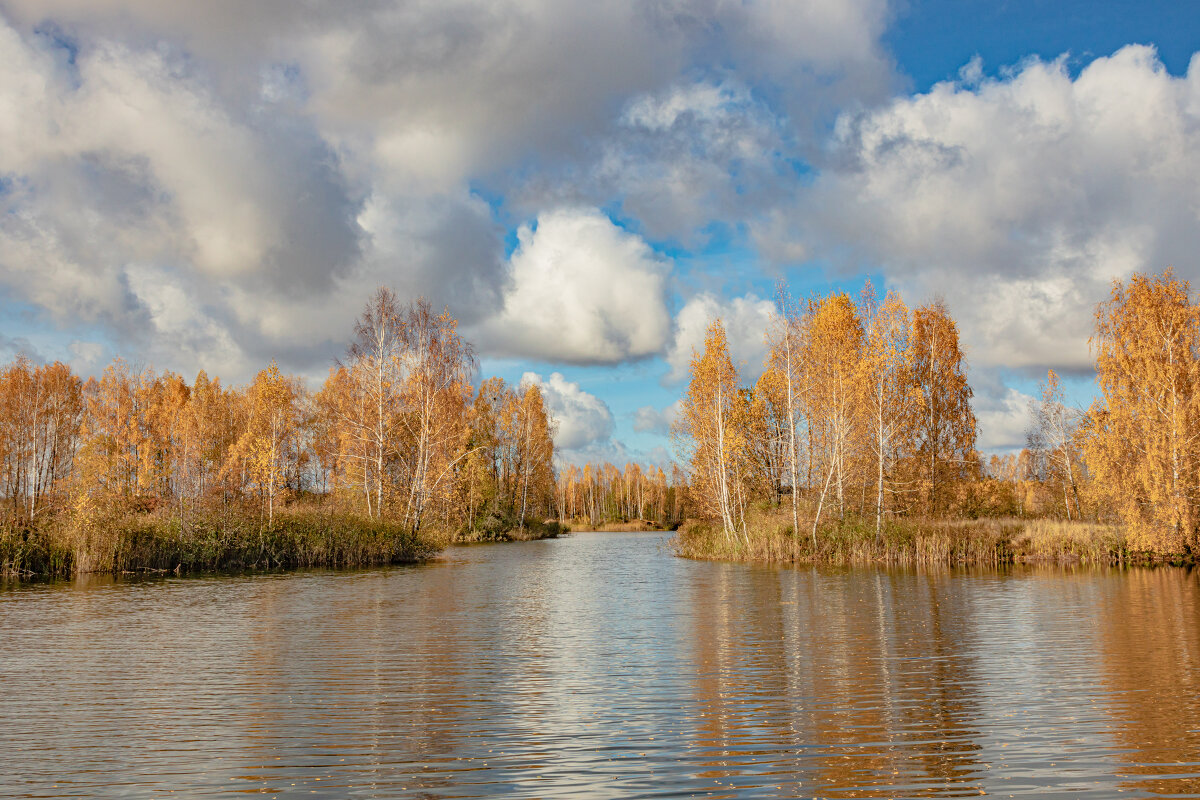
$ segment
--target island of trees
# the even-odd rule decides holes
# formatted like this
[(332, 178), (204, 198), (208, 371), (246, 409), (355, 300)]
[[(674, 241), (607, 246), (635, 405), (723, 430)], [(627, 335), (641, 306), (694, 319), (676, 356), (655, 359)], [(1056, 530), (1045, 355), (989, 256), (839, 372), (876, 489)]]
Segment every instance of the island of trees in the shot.
[(228, 387), (201, 371), (190, 384), (180, 375), (114, 362), (97, 378), (82, 379), (61, 363), (37, 366), (20, 357), (0, 372), (0, 573), (18, 575), (368, 564), (422, 559), (454, 540), (529, 538), (557, 533), (552, 439), (553, 427), (537, 385), (511, 387), (493, 377), (472, 388), (477, 361), (448, 312), (436, 313), (424, 299), (403, 305), (389, 289), (378, 290), (357, 320), (347, 354), (315, 393), (271, 363), (246, 386)]
[(1200, 547), (1200, 308), (1191, 299), (1188, 284), (1169, 273), (1115, 282), (1111, 297), (1098, 307), (1092, 344), (1100, 394), (1086, 411), (1066, 404), (1056, 373), (1050, 372), (1031, 411), (1029, 446), (1019, 454), (985, 459), (976, 451), (976, 424), (957, 325), (942, 302), (932, 302), (910, 310), (894, 291), (879, 300), (869, 285), (856, 300), (841, 292), (796, 303), (781, 292), (767, 340), (771, 347), (761, 376), (752, 387), (740, 385), (720, 319), (710, 323), (702, 352), (693, 354), (690, 381), (675, 430), (676, 450), (687, 457), (689, 521), (676, 540), (681, 554), (697, 557), (810, 562), (1001, 562), (1019, 559), (1192, 560)]

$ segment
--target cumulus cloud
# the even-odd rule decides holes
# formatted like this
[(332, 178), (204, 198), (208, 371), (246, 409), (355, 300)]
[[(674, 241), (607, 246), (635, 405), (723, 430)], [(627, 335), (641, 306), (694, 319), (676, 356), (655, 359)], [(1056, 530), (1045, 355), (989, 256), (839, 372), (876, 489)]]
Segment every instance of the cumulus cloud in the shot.
[(676, 316), (674, 338), (666, 353), (669, 370), (663, 380), (668, 383), (683, 381), (688, 375), (693, 352), (702, 353), (705, 333), (712, 320), (719, 318), (724, 323), (732, 360), (744, 380), (754, 381), (761, 372), (767, 350), (766, 334), (774, 309), (774, 304), (753, 294), (723, 300), (710, 293), (701, 293), (689, 299)]
[(554, 436), (555, 450), (578, 451), (610, 443), (614, 428), (613, 417), (607, 405), (599, 398), (583, 390), (578, 383), (569, 381), (560, 373), (554, 372), (545, 378), (535, 372), (525, 372), (520, 381), (522, 387), (534, 385), (540, 389), (546, 406), (556, 422), (557, 428)]
[(0, 353), (4, 353), (6, 358), (24, 357), (35, 363), (45, 363), (46, 360), (33, 344), (26, 337), (10, 337), (0, 333)]
[[(1094, 60), (1073, 78), (1064, 61), (1031, 60), (997, 78), (983, 78), (977, 69), (964, 70), (962, 81), (939, 84), (926, 94), (900, 98), (876, 110), (840, 118), (833, 147), (834, 166), (822, 172), (799, 206), (757, 229), (765, 246), (802, 248), (840, 260), (847, 268), (882, 267), (891, 282), (921, 294), (942, 292), (958, 315), (975, 361), (984, 364), (1088, 370), (1087, 343), (1094, 304), (1106, 294), (1110, 281), (1136, 270), (1159, 270), (1172, 263), (1188, 277), (1200, 277), (1193, 256), (1200, 244), (1196, 212), (1200, 197), (1200, 59), (1194, 58), (1185, 77), (1168, 75), (1152, 47), (1128, 46), (1109, 57)], [(795, 240), (779, 235), (789, 227)]]
[[(0, 196), (0, 279), (11, 296), (29, 302), (61, 326), (97, 322), (153, 352), (163, 336), (182, 336), (191, 346), (179, 359), (189, 364), (198, 350), (210, 354), (214, 327), (225, 330), (216, 359), (240, 371), (241, 351), (256, 339), (258, 314), (235, 315), (222, 301), (228, 286), (261, 295), (303, 300), (326, 292), (359, 255), (360, 231), (354, 220), (357, 202), (348, 194), (332, 153), (312, 131), (230, 111), (182, 57), (168, 47), (140, 50), (102, 41), (70, 51), (61, 40), (42, 33), (24, 35), (0, 21), (0, 46), (6, 63), (0, 79), (0, 173), (6, 178)], [(164, 293), (184, 293), (187, 316), (181, 316), (178, 296), (168, 314), (162, 314)], [(244, 343), (227, 338), (240, 327)], [(186, 327), (188, 319), (202, 323), (196, 330)], [(206, 312), (220, 305), (216, 320)]]
[(654, 354), (663, 348), (671, 326), (665, 300), (666, 266), (643, 239), (616, 226), (605, 214), (593, 209), (566, 209), (541, 214), (536, 229), (525, 225), (518, 232), (518, 246), (511, 258), (511, 283), (505, 295), (502, 310), (482, 326), (481, 347), (486, 352), (503, 355), (523, 355), (578, 364), (613, 364)]
[(623, 215), (637, 219), (646, 235), (694, 244), (703, 241), (713, 220), (732, 222), (753, 218), (795, 190), (789, 158), (794, 156), (785, 120), (744, 84), (730, 77), (719, 81), (704, 79), (681, 82), (632, 96), (598, 142), (594, 157), (582, 164), (570, 163), (540, 171), (520, 184), (512, 197), (519, 207), (536, 208), (540, 203), (590, 204), (618, 198)]
[[(785, 102), (787, 115), (801, 122), (825, 117), (844, 98), (880, 97), (893, 82), (892, 65), (878, 42), (888, 17), (886, 0), (713, 2), (709, 0), (677, 0), (649, 5), (634, 0), (566, 5), (546, 0), (371, 2), (348, 8), (332, 0), (298, 3), (268, 0), (248, 10), (240, 3), (216, 2), (199, 7), (134, 0), (11, 0), (5, 10), (27, 27), (51, 20), (70, 31), (145, 42), (178, 41), (206, 62), (226, 91), (246, 96), (293, 97), (318, 119), (327, 140), (362, 158), (361, 168), (381, 168), (383, 180), (444, 188), (459, 181), (506, 170), (513, 160), (575, 158), (599, 139), (630, 96), (661, 90), (683, 76), (712, 71), (714, 63), (770, 86)], [(270, 78), (257, 85), (246, 76), (257, 74)]]
[(1022, 448), (1026, 443), (1026, 434), (1031, 422), (1030, 410), (1031, 396), (1010, 387), (997, 386), (991, 391), (985, 391), (977, 394), (973, 402), (978, 424), (977, 449), (982, 452), (1010, 451)]
[(636, 432), (651, 432), (664, 435), (669, 433), (671, 426), (680, 416), (682, 405), (682, 400), (678, 400), (661, 410), (650, 405), (641, 407), (634, 413), (633, 427)]
[[(125, 354), (186, 371), (201, 366), (243, 379), (265, 358), (278, 357), (285, 367), (318, 372), (337, 351), (364, 297), (380, 283), (448, 305), (467, 327), (531, 298), (503, 261), (505, 231), (492, 199), (502, 197), (518, 218), (544, 217), (563, 207), (620, 208), (647, 235), (688, 237), (716, 220), (736, 224), (780, 194), (792, 174), (787, 161), (816, 138), (785, 133), (785, 122), (808, 129), (846, 97), (879, 98), (892, 83), (892, 67), (878, 42), (888, 15), (884, 0), (716, 3), (709, 0), (565, 4), (545, 0), (370, 2), (349, 8), (331, 1), (191, 4), (124, 0), (10, 0), (0, 15), (0, 282), (10, 299), (28, 304), (60, 328), (99, 330)], [(604, 330), (596, 351), (572, 342), (566, 360), (608, 363), (654, 352), (663, 316), (657, 311), (629, 338)], [(183, 291), (191, 306), (171, 323), (167, 293)], [(516, 337), (500, 337), (509, 350), (540, 341), (518, 325)], [(558, 357), (536, 347), (520, 355)]]
[(82, 374), (93, 374), (100, 370), (105, 359), (107, 348), (100, 342), (80, 340), (74, 340), (67, 345), (71, 356), (70, 365)]

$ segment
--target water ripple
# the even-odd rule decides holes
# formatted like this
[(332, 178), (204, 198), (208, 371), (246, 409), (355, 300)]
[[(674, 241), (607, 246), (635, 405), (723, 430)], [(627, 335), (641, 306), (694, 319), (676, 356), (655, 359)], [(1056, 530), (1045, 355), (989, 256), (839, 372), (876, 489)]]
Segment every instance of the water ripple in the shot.
[(418, 567), (262, 576), (13, 586), (0, 589), (0, 754), (5, 779), (0, 794), (17, 797), (294, 795), (340, 797), (942, 797), (1031, 794), (1200, 796), (1200, 588), (1196, 573), (1182, 570), (783, 570), (677, 561), (653, 534), (584, 534), (557, 541), (453, 549), (441, 562)]

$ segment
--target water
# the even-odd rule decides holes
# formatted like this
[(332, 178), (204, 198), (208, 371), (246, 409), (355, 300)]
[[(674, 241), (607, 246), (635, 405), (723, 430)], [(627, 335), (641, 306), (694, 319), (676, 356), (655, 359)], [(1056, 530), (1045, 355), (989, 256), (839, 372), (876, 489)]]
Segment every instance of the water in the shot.
[(1012, 571), (788, 570), (688, 562), (670, 557), (661, 534), (582, 534), (561, 540), (452, 549), (438, 564), (364, 571), (22, 586), (0, 591), (0, 795), (26, 797), (225, 795), (244, 792), (313, 797), (637, 797), (1145, 795), (1200, 795), (1200, 578), (1187, 570), (1016, 570)]

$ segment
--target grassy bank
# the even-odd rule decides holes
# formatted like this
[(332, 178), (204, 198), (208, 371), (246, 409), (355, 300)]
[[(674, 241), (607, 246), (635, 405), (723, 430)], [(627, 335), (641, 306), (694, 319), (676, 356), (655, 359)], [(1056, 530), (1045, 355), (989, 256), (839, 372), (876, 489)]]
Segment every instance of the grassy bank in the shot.
[(449, 537), (433, 531), (416, 537), (400, 524), (317, 506), (298, 506), (280, 510), (269, 527), (257, 514), (240, 509), (181, 516), (157, 512), (131, 513), (96, 516), (84, 520), (67, 518), (47, 519), (33, 525), (0, 527), (0, 575), (11, 577), (62, 577), (90, 573), (121, 574), (161, 571), (198, 572), (307, 567), (338, 567), (413, 562), (430, 558), (444, 547)]
[(348, 567), (417, 562), (431, 558), (452, 543), (525, 541), (555, 537), (569, 532), (569, 527), (552, 520), (530, 520), (523, 528), (514, 520), (495, 518), (474, 532), (427, 527), (417, 536), (398, 521), (372, 518), (339, 507), (336, 503), (300, 502), (278, 509), (269, 525), (254, 504), (234, 504), (218, 510), (190, 511), (181, 516), (176, 509), (49, 516), (30, 524), (0, 524), (0, 578), (67, 577), (82, 574), (190, 573), (319, 567)]
[(609, 521), (593, 524), (585, 518), (578, 518), (571, 523), (575, 529), (599, 532), (628, 532), (661, 531), (668, 530), (661, 525), (653, 521), (641, 519), (616, 521)]
[(1162, 554), (1131, 551), (1119, 526), (1056, 520), (993, 519), (959, 520), (890, 519), (884, 525), (882, 535), (877, 538), (873, 520), (851, 518), (821, 526), (814, 548), (810, 529), (803, 526), (801, 536), (793, 537), (790, 516), (776, 511), (755, 513), (747, 521), (748, 536), (726, 536), (718, 526), (690, 519), (671, 541), (677, 554), (686, 558), (751, 562), (853, 565), (859, 564), (928, 565), (1039, 563), (1081, 564), (1191, 563), (1195, 558), (1188, 554)]
[(494, 542), (530, 541), (557, 537), (571, 531), (569, 526), (554, 520), (527, 520), (523, 528), (514, 521), (497, 518), (489, 518), (483, 525), (473, 530), (467, 530), (457, 533), (453, 539), (454, 543), (464, 544)]

